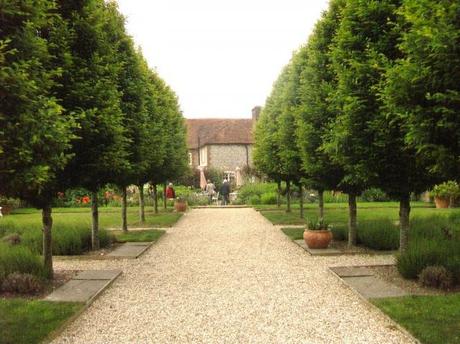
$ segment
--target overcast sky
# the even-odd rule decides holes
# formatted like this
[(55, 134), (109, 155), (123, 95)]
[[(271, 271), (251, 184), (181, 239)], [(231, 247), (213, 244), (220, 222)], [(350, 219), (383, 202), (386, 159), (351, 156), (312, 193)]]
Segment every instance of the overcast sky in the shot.
[(293, 51), (306, 42), (316, 21), (327, 7), (327, 0), (175, 0), (118, 0), (120, 9), (127, 19), (127, 29), (141, 48), (151, 68), (155, 68), (163, 79), (172, 87), (177, 94), (185, 117), (189, 118), (212, 117), (231, 117), (235, 118), (250, 117), (251, 109), (256, 105), (263, 105), (270, 92), (272, 85), (282, 68), (289, 60)]

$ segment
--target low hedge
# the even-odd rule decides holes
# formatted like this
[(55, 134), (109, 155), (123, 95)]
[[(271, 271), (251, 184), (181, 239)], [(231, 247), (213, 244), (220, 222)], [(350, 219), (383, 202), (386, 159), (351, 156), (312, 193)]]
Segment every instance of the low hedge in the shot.
[(357, 235), (359, 243), (369, 248), (377, 250), (395, 250), (399, 248), (399, 228), (389, 219), (376, 219), (371, 221), (360, 222), (358, 225)]
[(19, 245), (11, 246), (4, 243), (0, 243), (0, 285), (7, 276), (15, 272), (31, 274), (38, 277), (45, 277), (45, 271), (40, 256), (33, 252), (29, 248)]

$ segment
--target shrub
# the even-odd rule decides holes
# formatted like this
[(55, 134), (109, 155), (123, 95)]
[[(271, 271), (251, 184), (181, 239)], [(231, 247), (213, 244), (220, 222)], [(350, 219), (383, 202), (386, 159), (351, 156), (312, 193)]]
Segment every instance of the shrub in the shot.
[(277, 193), (275, 192), (265, 192), (267, 193), (263, 193), (260, 197), (261, 204), (276, 204), (277, 202)]
[(390, 198), (385, 192), (378, 188), (371, 188), (366, 190), (362, 193), (362, 194), (359, 199), (360, 201), (371, 202), (384, 202), (392, 200)]
[(397, 268), (403, 277), (411, 279), (415, 279), (420, 274), (422, 270), (429, 266), (442, 265), (449, 260), (448, 258), (450, 249), (447, 247), (446, 242), (442, 242), (435, 240), (429, 240), (426, 239), (422, 240), (415, 240), (410, 242), (409, 246), (405, 252), (397, 256)]
[(15, 272), (22, 273), (28, 273), (38, 277), (44, 277), (44, 270), (39, 256), (33, 253), (29, 248), (18, 245), (19, 246), (10, 246), (0, 242), (0, 284), (9, 275)]
[(44, 289), (44, 285), (43, 280), (31, 274), (27, 273), (22, 273), (14, 272), (5, 277), (3, 281), (0, 286), (1, 291), (5, 292), (9, 292), (23, 294), (37, 294), (41, 293)]
[(323, 195), (324, 204), (325, 203), (344, 203), (348, 202), (348, 196), (345, 194), (341, 192), (329, 191), (325, 191)]
[(341, 226), (334, 225), (329, 227), (333, 235), (333, 240), (338, 241), (344, 241), (348, 240), (348, 228), (345, 226)]
[[(57, 226), (53, 231), (52, 251), (54, 255), (78, 255), (91, 250), (91, 231), (86, 224), (76, 224), (74, 225)], [(33, 251), (39, 254), (42, 254), (42, 235), (41, 230), (34, 228), (23, 233), (22, 238), (23, 244), (29, 247)], [(105, 247), (110, 246), (113, 240), (113, 236), (107, 231), (101, 228), (99, 231), (100, 246)]]
[(257, 205), (261, 203), (261, 201), (260, 197), (256, 195), (253, 195), (249, 197), (248, 203), (251, 205)]
[(375, 219), (373, 220), (359, 223), (358, 228), (358, 241), (367, 247), (378, 250), (394, 250), (399, 248), (399, 230), (393, 223), (390, 219)]
[(277, 193), (277, 183), (249, 183), (242, 186), (238, 191), (238, 199), (244, 204), (250, 203), (249, 200), (252, 196), (257, 196), (259, 199), (263, 193)]
[(443, 289), (450, 289), (453, 285), (453, 278), (452, 273), (442, 266), (428, 266), (422, 270), (419, 276), (419, 280), (420, 284), (426, 287), (436, 288)]

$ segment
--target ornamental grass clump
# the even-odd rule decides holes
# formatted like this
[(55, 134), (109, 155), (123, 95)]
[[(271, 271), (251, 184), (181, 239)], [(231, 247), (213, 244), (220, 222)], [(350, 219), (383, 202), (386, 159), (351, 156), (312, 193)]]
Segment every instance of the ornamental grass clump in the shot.
[(371, 221), (360, 222), (358, 226), (358, 242), (367, 247), (372, 249), (379, 250), (395, 250), (399, 248), (399, 230), (395, 224), (389, 219), (375, 219)]
[(22, 273), (14, 272), (5, 277), (0, 286), (0, 291), (5, 292), (22, 294), (35, 295), (40, 293), (44, 291), (45, 285), (43, 279), (31, 274), (27, 273)]
[(423, 286), (433, 288), (437, 288), (447, 290), (453, 287), (453, 274), (449, 271), (443, 266), (429, 266), (424, 268), (419, 275), (419, 283)]
[(0, 243), (0, 285), (4, 281), (6, 277), (13, 273), (26, 273), (31, 274), (40, 278), (45, 277), (45, 273), (40, 256), (30, 250), (29, 248), (19, 245), (12, 246), (4, 243)]

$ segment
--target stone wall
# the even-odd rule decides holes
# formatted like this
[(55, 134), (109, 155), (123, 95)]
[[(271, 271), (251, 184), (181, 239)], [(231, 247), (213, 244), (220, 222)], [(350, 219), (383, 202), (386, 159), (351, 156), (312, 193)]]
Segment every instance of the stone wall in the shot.
[(249, 165), (252, 166), (252, 145), (210, 145), (208, 149), (208, 167), (220, 169), (225, 170), (234, 171), (237, 167), (244, 168), (247, 164), (247, 153), (248, 155)]

